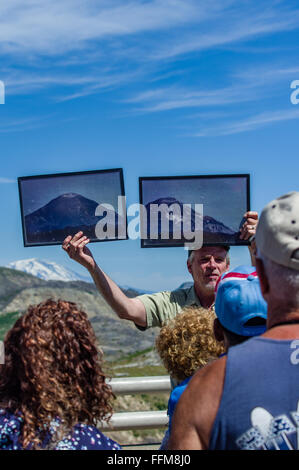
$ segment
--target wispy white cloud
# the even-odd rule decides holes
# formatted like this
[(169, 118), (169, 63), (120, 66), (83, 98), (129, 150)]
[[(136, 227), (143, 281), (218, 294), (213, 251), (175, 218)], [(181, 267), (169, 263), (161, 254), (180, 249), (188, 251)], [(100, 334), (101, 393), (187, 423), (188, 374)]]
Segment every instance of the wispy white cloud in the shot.
[(0, 51), (5, 52), (26, 52), (30, 54), (38, 53), (55, 55), (85, 47), (87, 41), (94, 41), (172, 28), (172, 26), (189, 24), (211, 15), (213, 11), (205, 2), (192, 0), (156, 0), (144, 1), (132, 0), (125, 2), (118, 0), (100, 0), (96, 2), (92, 0), (27, 0), (26, 4), (18, 0), (9, 0), (11, 2), (1, 3), (0, 8), (1, 27), (0, 34)]
[[(73, 99), (95, 93), (107, 88), (130, 82), (143, 76), (148, 83), (161, 79), (181, 74), (178, 69), (172, 71), (162, 68), (164, 59), (174, 61), (189, 54), (231, 44), (239, 45), (263, 35), (299, 28), (299, 9), (282, 1), (269, 2), (262, 0), (257, 3), (232, 0), (216, 0), (212, 2), (201, 0), (99, 0), (27, 0), (25, 4), (20, 0), (11, 0), (0, 4), (0, 52), (11, 64), (3, 78), (8, 88), (7, 94), (32, 92), (51, 87), (74, 87), (70, 92), (63, 92), (61, 99)], [(146, 107), (150, 111), (203, 105), (205, 98), (191, 90), (189, 96), (173, 99)], [(209, 103), (215, 99), (211, 92), (206, 98)], [(226, 95), (233, 90), (224, 90)]]
[(93, 83), (96, 79), (96, 77), (87, 75), (83, 76), (67, 75), (56, 74), (51, 75), (47, 74), (36, 74), (18, 71), (17, 73), (3, 73), (4, 81), (7, 85), (8, 94), (21, 94), (25, 92), (30, 92), (55, 86), (84, 86)]
[(282, 81), (286, 79), (292, 80), (293, 77), (297, 77), (299, 74), (299, 66), (294, 65), (292, 66), (275, 63), (268, 62), (267, 64), (248, 67), (244, 70), (245, 69), (233, 73), (233, 78), (236, 80), (240, 80), (244, 83), (255, 83), (257, 87), (262, 84), (268, 84), (272, 86), (274, 84)]
[(264, 126), (284, 121), (299, 119), (299, 109), (290, 109), (288, 110), (282, 110), (264, 113), (259, 114), (245, 119), (236, 121), (232, 121), (221, 126), (217, 126), (206, 128), (194, 134), (194, 136), (198, 137), (221, 136), (236, 134), (244, 132), (248, 132)]
[(0, 177), (0, 184), (7, 184), (16, 183), (16, 180), (10, 179), (11, 178)]
[(216, 107), (251, 101), (258, 99), (258, 91), (255, 83), (243, 85), (238, 81), (233, 85), (228, 87), (209, 89), (202, 89), (198, 90), (184, 89), (176, 87), (163, 88), (144, 91), (127, 100), (130, 103), (139, 105), (138, 111), (148, 113), (152, 112), (167, 111), (176, 109), (189, 108)]
[[(273, 97), (274, 87), (276, 91), (276, 98), (281, 94), (285, 94), (286, 88), (285, 81), (296, 79), (299, 75), (299, 67), (294, 66), (289, 67), (278, 64), (269, 63), (264, 65), (252, 66), (248, 68), (232, 71), (231, 76), (226, 77), (226, 80), (230, 82), (230, 86), (209, 88), (198, 87), (197, 89), (185, 88), (173, 86), (148, 89), (134, 95), (125, 101), (138, 107), (133, 111), (144, 113), (151, 113), (178, 109), (199, 108), (206, 108), (206, 113), (205, 118), (216, 118), (220, 111), (215, 109), (219, 107), (224, 108), (236, 104), (266, 100), (270, 97)], [(202, 113), (199, 115), (194, 113), (194, 118), (200, 117), (204, 117)], [(189, 120), (193, 116), (188, 116)]]
[[(227, 109), (242, 103), (256, 101), (269, 96), (271, 83), (276, 83), (298, 73), (298, 66), (268, 66), (239, 71), (232, 70), (227, 66), (223, 85), (207, 86), (192, 79), (191, 70), (187, 71), (183, 61), (193, 55), (198, 58), (206, 50), (229, 47), (247, 48), (250, 42), (265, 36), (284, 31), (291, 31), (299, 27), (299, 8), (294, 4), (280, 0), (254, 2), (230, 0), (149, 0), (28, 0), (24, 3), (20, 0), (11, 0), (0, 4), (0, 55), (6, 59), (6, 69), (2, 68), (1, 79), (5, 82), (7, 101), (10, 95), (31, 93), (51, 89), (51, 99), (60, 102), (71, 100), (122, 87), (122, 102), (126, 104), (129, 111), (137, 113), (151, 113), (175, 110), (201, 110), (207, 113), (211, 110)], [(21, 122), (0, 127), (0, 132), (9, 132), (13, 129), (21, 129)], [(25, 118), (23, 125), (27, 128), (40, 124)], [(247, 126), (264, 125), (262, 117), (257, 125), (248, 121)], [(138, 83), (138, 92), (132, 92), (134, 82)], [(205, 119), (210, 125), (210, 117)], [(217, 125), (215, 113), (215, 130)]]
[(74, 99), (78, 97), (90, 95), (98, 92), (108, 90), (137, 79), (139, 73), (138, 69), (131, 72), (120, 72), (108, 67), (103, 67), (102, 70), (97, 69), (81, 74), (78, 72), (63, 73), (60, 71), (46, 71), (40, 70), (38, 74), (31, 71), (12, 70), (7, 67), (2, 73), (3, 80), (6, 85), (6, 89), (7, 95), (17, 95), (36, 92), (49, 89), (54, 90), (58, 88), (61, 90), (59, 95), (52, 94), (52, 100), (59, 102)]
[[(0, 4), (0, 52), (25, 54), (30, 57), (37, 54), (58, 56), (63, 54), (77, 51), (86, 52), (90, 44), (97, 44), (97, 54), (105, 53), (107, 46), (110, 55), (126, 49), (127, 44), (122, 41), (138, 35), (138, 46), (134, 45), (135, 51), (139, 49), (140, 55), (146, 51), (146, 60), (169, 58), (188, 53), (247, 40), (263, 35), (298, 28), (299, 10), (282, 2), (272, 2), (262, 1), (255, 3), (232, 0), (216, 0), (209, 2), (202, 0), (129, 0), (125, 2), (121, 0), (83, 0), (27, 0), (25, 4), (20, 0), (11, 0)], [(162, 42), (159, 35), (153, 38), (150, 33), (163, 33)], [(112, 41), (121, 40), (120, 44)], [(152, 50), (147, 50), (149, 44)]]
[(279, 21), (279, 20), (271, 22), (266, 18), (262, 22), (262, 18), (258, 19), (237, 20), (236, 22), (226, 22), (219, 32), (213, 28), (211, 32), (208, 32), (190, 35), (190, 37), (185, 37), (184, 41), (169, 43), (159, 50), (154, 51), (151, 58), (157, 60), (173, 58), (183, 55), (214, 48), (219, 48), (226, 45), (250, 40), (266, 34), (272, 34), (281, 31), (286, 31), (298, 28), (299, 12), (295, 11), (294, 18), (291, 17), (287, 19)]
[[(55, 99), (58, 102), (68, 101), (74, 99), (82, 97), (91, 95), (97, 93), (101, 91), (106, 91), (114, 88), (119, 86), (123, 84), (127, 84), (132, 81), (136, 80), (138, 73), (138, 71), (130, 73), (112, 73), (105, 76), (104, 74), (98, 77), (92, 77), (88, 86), (81, 87), (79, 91), (75, 91), (74, 93), (66, 94), (62, 96)], [(73, 87), (75, 83), (69, 80), (68, 85)]]
[(273, 8), (262, 2), (260, 2), (246, 9), (239, 2), (234, 4), (231, 10), (223, 9), (223, 15), (216, 16), (216, 21), (208, 22), (205, 27), (195, 31), (194, 30), (184, 35), (183, 39), (168, 41), (153, 52), (152, 58), (159, 59), (167, 59), (186, 54), (248, 41), (262, 36), (284, 31), (289, 31), (298, 28), (299, 16), (299, 9)]
[(43, 126), (49, 117), (50, 116), (37, 116), (35, 117), (30, 117), (17, 119), (5, 120), (0, 121), (0, 133), (20, 132), (39, 128)]

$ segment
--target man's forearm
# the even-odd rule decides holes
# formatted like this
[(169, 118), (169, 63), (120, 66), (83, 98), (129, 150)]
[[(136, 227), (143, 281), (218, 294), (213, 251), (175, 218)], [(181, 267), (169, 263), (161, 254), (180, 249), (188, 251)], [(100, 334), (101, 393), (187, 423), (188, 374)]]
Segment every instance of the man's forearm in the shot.
[(95, 264), (93, 268), (88, 269), (99, 291), (107, 302), (119, 317), (120, 318), (134, 321), (137, 325), (145, 327), (146, 325), (146, 318), (145, 309), (142, 303), (136, 299), (132, 299), (126, 296), (114, 281)]
[(256, 266), (256, 248), (255, 239), (253, 239), (248, 247), (250, 255), (251, 261), (252, 266)]
[(91, 275), (98, 289), (106, 301), (112, 308), (120, 318), (131, 320), (139, 326), (146, 327), (146, 314), (144, 305), (140, 300), (127, 297), (112, 279), (101, 270), (96, 263), (91, 252), (87, 246), (90, 240), (81, 231), (72, 236), (66, 237), (61, 247), (67, 252), (69, 257), (76, 261), (87, 269)]

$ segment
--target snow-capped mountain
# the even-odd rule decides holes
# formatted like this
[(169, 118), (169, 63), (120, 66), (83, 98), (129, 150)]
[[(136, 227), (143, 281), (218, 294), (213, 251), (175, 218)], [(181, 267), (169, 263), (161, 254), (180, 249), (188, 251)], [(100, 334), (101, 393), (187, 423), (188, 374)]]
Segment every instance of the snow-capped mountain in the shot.
[(34, 258), (30, 259), (20, 260), (9, 263), (6, 267), (22, 271), (35, 276), (42, 279), (47, 280), (72, 281), (79, 281), (92, 282), (91, 278), (79, 274), (71, 270), (65, 268), (59, 265), (54, 262), (37, 259)]

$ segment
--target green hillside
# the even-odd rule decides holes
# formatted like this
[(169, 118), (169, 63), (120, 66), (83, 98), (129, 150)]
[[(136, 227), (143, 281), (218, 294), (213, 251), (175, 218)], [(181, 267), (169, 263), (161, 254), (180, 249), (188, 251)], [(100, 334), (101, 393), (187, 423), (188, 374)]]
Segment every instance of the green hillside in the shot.
[[(150, 329), (143, 332), (137, 329), (131, 322), (120, 320), (98, 291), (94, 284), (81, 281), (46, 281), (26, 273), (12, 269), (0, 267), (0, 335), (2, 339), (6, 332), (14, 323), (18, 315), (26, 311), (29, 305), (35, 305), (50, 298), (54, 300), (61, 299), (74, 302), (87, 313), (99, 342), (108, 360), (112, 362), (137, 351), (142, 351), (153, 346), (158, 329)], [(128, 296), (133, 297), (138, 294), (133, 289), (123, 290)]]
[(19, 312), (11, 312), (13, 313), (0, 314), (0, 340), (4, 340), (5, 335), (8, 330), (13, 326), (15, 322), (21, 315)]
[(0, 267), (0, 310), (5, 305), (19, 292), (26, 288), (33, 287), (37, 287), (42, 286), (46, 282), (36, 277), (26, 273), (19, 271), (3, 267)]

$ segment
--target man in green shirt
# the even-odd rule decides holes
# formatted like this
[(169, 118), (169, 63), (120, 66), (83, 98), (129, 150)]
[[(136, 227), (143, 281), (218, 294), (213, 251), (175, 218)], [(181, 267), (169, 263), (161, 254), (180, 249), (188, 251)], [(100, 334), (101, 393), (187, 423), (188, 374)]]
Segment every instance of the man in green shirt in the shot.
[(143, 303), (146, 313), (147, 327), (157, 326), (161, 326), (173, 318), (185, 307), (194, 305), (209, 308), (213, 307), (215, 286), (219, 276), (224, 272), (228, 270), (230, 265), (229, 254), (229, 246), (215, 246), (213, 247), (203, 247), (198, 250), (190, 252), (187, 261), (187, 266), (188, 270), (193, 277), (194, 283), (191, 287), (178, 289), (174, 291), (165, 291), (150, 295), (143, 295), (137, 298)]
[[(216, 283), (221, 274), (229, 269), (229, 258), (228, 254), (229, 246), (205, 246), (188, 254), (187, 267), (194, 280), (194, 285), (190, 288), (167, 292), (162, 292), (150, 295), (144, 295), (133, 298), (128, 298), (112, 279), (102, 271), (95, 261), (91, 252), (87, 246), (89, 240), (82, 232), (78, 232), (74, 237), (68, 236), (64, 241), (62, 247), (70, 257), (82, 265), (88, 270), (100, 292), (107, 302), (120, 318), (133, 321), (138, 328), (143, 329), (155, 326), (161, 326), (179, 313), (185, 306), (196, 305), (211, 308), (214, 303), (215, 296), (214, 292)], [(247, 240), (255, 233), (258, 217), (257, 212), (247, 212), (244, 216), (246, 220), (242, 227), (240, 234), (240, 239)]]

